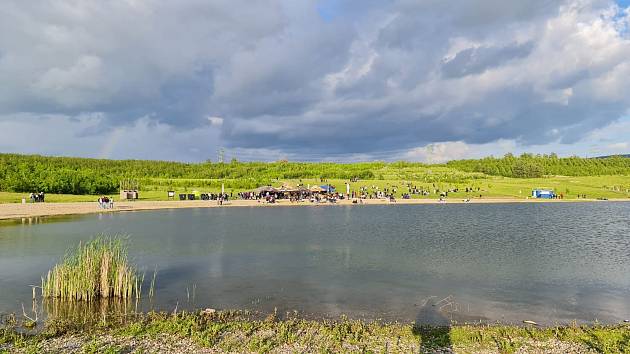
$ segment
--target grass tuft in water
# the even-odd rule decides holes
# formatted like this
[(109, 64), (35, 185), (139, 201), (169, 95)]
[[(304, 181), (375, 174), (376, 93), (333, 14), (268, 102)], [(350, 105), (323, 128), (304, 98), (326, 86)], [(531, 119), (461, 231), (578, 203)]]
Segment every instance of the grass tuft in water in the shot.
[(80, 243), (76, 249), (65, 256), (60, 263), (48, 272), (46, 276), (42, 278), (42, 295), (47, 298), (55, 298), (71, 301), (89, 301), (101, 298), (115, 298), (128, 299), (140, 297), (143, 277), (139, 276), (137, 269), (127, 261), (127, 245), (124, 239), (119, 236), (108, 237), (101, 236), (85, 243)]

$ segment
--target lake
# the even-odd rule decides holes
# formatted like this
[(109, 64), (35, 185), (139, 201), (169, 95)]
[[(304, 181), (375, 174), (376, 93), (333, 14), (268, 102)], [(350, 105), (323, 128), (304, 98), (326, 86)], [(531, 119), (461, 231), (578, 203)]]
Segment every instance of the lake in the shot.
[(377, 319), (432, 324), (443, 320), (515, 323), (530, 319), (545, 324), (566, 323), (573, 321), (614, 323), (630, 318), (630, 203), (552, 203), (352, 206), (217, 208), (150, 211), (37, 219), (0, 223), (0, 313), (21, 312), (21, 305), (31, 306), (31, 284), (39, 284), (41, 276), (59, 260), (69, 248), (100, 233), (129, 235), (129, 256), (150, 278), (157, 267), (156, 296), (150, 305), (144, 302), (143, 306), (163, 310), (204, 308), (237, 309), (282, 313), (296, 311), (306, 317)]

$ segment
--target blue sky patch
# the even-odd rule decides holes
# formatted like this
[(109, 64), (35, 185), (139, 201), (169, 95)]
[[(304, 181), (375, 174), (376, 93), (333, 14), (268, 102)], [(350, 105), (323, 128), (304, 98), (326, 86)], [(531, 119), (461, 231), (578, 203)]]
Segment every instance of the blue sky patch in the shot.
[(340, 11), (339, 4), (339, 0), (322, 0), (317, 6), (317, 10), (319, 15), (324, 21), (329, 22), (335, 19), (338, 15)]

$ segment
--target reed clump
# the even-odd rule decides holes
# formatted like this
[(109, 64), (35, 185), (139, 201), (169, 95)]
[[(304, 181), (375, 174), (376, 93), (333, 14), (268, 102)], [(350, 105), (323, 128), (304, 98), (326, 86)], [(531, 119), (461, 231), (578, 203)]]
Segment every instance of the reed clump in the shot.
[(81, 243), (74, 251), (69, 253), (42, 278), (42, 297), (73, 301), (88, 301), (105, 298), (119, 298), (123, 299), (140, 298), (143, 278), (139, 274), (135, 266), (129, 263), (127, 253), (127, 245), (124, 239), (119, 236), (108, 237), (101, 236), (85, 243)]

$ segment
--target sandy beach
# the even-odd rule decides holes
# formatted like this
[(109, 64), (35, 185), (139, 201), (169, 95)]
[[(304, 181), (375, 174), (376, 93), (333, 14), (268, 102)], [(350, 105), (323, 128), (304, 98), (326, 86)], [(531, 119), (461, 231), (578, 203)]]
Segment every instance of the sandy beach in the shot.
[(319, 207), (340, 205), (351, 206), (374, 205), (432, 204), (465, 204), (512, 203), (552, 203), (575, 202), (593, 202), (597, 200), (546, 200), (503, 198), (488, 198), (484, 199), (475, 199), (465, 202), (461, 199), (449, 199), (445, 201), (441, 201), (434, 199), (399, 199), (394, 202), (384, 199), (367, 199), (360, 203), (354, 204), (349, 200), (343, 200), (333, 203), (292, 202), (288, 200), (280, 200), (273, 204), (266, 203), (253, 200), (235, 200), (224, 203), (221, 207), (216, 201), (150, 201), (116, 202), (113, 209), (101, 209), (96, 202), (46, 203), (30, 203), (24, 204), (12, 203), (0, 204), (0, 220), (50, 216), (121, 212), (126, 211), (134, 211), (189, 208), (270, 207), (304, 206)]

